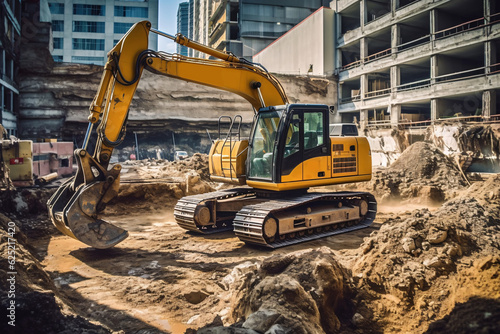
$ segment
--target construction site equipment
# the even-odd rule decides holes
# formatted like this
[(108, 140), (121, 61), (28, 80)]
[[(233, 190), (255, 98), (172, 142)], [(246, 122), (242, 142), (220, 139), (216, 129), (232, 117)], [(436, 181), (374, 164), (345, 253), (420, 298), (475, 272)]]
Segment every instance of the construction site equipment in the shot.
[(21, 140), (13, 136), (9, 137), (3, 127), (0, 124), (0, 188), (11, 188), (14, 186), (31, 186), (34, 184), (33, 177), (33, 164), (32, 141), (28, 140)]
[(70, 176), (73, 172), (73, 142), (58, 142), (54, 139), (48, 139), (44, 142), (34, 142), (30, 140), (22, 140), (12, 136), (9, 138), (5, 132), (0, 138), (0, 188), (23, 187), (27, 187), (35, 185), (44, 185), (62, 176)]
[[(172, 36), (151, 28), (150, 22), (143, 21), (135, 24), (109, 53), (98, 91), (90, 107), (89, 125), (83, 147), (74, 152), (78, 167), (76, 175), (57, 190), (48, 203), (50, 217), (57, 228), (65, 234), (96, 248), (112, 247), (127, 238), (128, 232), (97, 217), (105, 206), (118, 192), (121, 165), (108, 168), (113, 149), (123, 141), (129, 108), (143, 69), (159, 74), (232, 92), (245, 98), (253, 107), (256, 113), (249, 138), (239, 138), (239, 120), (230, 119), (230, 128), (225, 137), (214, 140), (209, 156), (209, 168), (213, 180), (243, 185), (244, 187), (185, 197), (179, 200), (174, 210), (175, 220), (184, 228), (205, 234), (232, 229), (243, 242), (274, 248), (365, 227), (375, 219), (376, 201), (371, 194), (362, 192), (324, 193), (307, 192), (311, 187), (371, 180), (371, 154), (367, 139), (363, 137), (329, 137), (329, 106), (317, 104), (290, 104), (279, 81), (259, 65), (190, 40), (179, 34)], [(208, 54), (216, 60), (187, 57), (149, 50), (147, 43), (150, 31), (171, 39), (180, 44)], [(96, 148), (93, 153), (87, 151), (90, 133), (96, 124), (97, 128)]]

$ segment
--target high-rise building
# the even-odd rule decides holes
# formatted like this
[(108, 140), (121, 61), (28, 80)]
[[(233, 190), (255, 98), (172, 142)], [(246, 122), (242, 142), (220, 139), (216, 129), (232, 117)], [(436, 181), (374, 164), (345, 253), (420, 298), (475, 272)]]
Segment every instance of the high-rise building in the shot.
[[(181, 35), (188, 36), (189, 34), (189, 2), (183, 2), (179, 4), (179, 5), (177, 13), (177, 32), (183, 34)], [(177, 46), (177, 53), (186, 56), (188, 56), (188, 48), (184, 46), (178, 45)]]
[[(53, 44), (53, 57), (55, 61), (104, 65), (107, 59), (107, 53), (129, 29), (134, 23), (144, 20), (150, 21), (153, 27), (158, 27), (158, 0), (107, 0), (103, 1), (93, 0), (49, 0), (49, 5), (52, 16)], [(149, 48), (157, 50), (157, 34), (149, 34)]]
[(2, 20), (0, 27), (0, 103), (0, 122), (7, 131), (9, 135), (17, 135), (17, 120), (16, 115), (19, 103), (19, 91), (18, 78), (19, 60), (21, 29), (21, 0), (11, 0), (9, 1), (4, 1), (0, 7), (0, 16)]
[[(188, 37), (193, 40), (205, 45), (209, 45), (208, 34), (209, 24), (209, 20), (215, 3), (216, 4), (221, 0), (189, 0), (189, 32)], [(206, 57), (201, 52), (190, 49), (188, 51), (188, 55), (194, 57)]]

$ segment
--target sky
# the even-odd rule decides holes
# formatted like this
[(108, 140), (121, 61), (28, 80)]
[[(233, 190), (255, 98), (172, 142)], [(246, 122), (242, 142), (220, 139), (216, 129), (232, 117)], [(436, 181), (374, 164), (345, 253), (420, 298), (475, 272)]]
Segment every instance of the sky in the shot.
[[(157, 29), (170, 35), (175, 35), (177, 32), (177, 14), (178, 6), (181, 2), (185, 2), (188, 0), (159, 0), (159, 10), (158, 27), (152, 27)], [(162, 36), (158, 36), (158, 51), (165, 51), (169, 53), (176, 53), (176, 43)]]

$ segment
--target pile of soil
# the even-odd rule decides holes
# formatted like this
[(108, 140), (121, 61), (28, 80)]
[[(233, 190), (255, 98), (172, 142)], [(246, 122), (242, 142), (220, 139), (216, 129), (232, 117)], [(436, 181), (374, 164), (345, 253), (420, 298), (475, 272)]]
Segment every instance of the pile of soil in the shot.
[[(109, 329), (98, 323), (91, 322), (75, 313), (71, 305), (61, 297), (49, 275), (45, 272), (39, 261), (32, 254), (28, 248), (26, 236), (15, 226), (15, 235), (8, 235), (12, 230), (13, 223), (11, 219), (0, 213), (0, 237), (2, 241), (0, 245), (0, 258), (3, 265), (0, 269), (0, 305), (4, 315), (0, 324), (0, 330), (3, 334), (12, 332), (23, 333), (94, 333), (98, 334), (110, 333)], [(11, 269), (8, 265), (8, 260), (13, 260), (8, 251), (15, 249), (15, 261)]]
[(184, 160), (174, 161), (149, 159), (136, 161), (131, 160), (127, 161), (122, 164), (123, 167), (121, 179), (126, 180), (137, 178), (142, 180), (159, 179), (166, 179), (174, 181), (179, 181), (185, 179), (186, 174), (195, 174), (199, 175), (200, 179), (204, 181), (210, 181), (209, 166), (209, 162), (208, 155), (199, 153), (195, 153), (194, 155)]
[(119, 212), (121, 214), (141, 210), (147, 210), (151, 211), (160, 210), (173, 205), (182, 197), (189, 195), (204, 193), (214, 191), (218, 184), (210, 181), (208, 162), (208, 155), (197, 153), (187, 159), (179, 161), (155, 160), (128, 161), (124, 163), (121, 175), (121, 182), (118, 196), (109, 203), (106, 214)]
[(234, 324), (222, 331), (222, 327), (207, 326), (208, 328), (201, 329), (196, 333), (227, 333), (231, 332), (244, 333), (295, 333), (299, 334), (320, 333), (335, 333), (345, 326), (345, 319), (352, 317), (350, 281), (350, 275), (337, 261), (332, 250), (327, 247), (323, 247), (316, 249), (309, 249), (271, 256), (258, 263), (245, 263), (234, 268), (232, 272), (222, 280), (222, 284), (227, 284), (226, 298), (230, 295), (231, 307), (227, 321)]
[[(403, 216), (386, 221), (379, 230), (366, 239), (352, 259), (350, 266), (359, 294), (356, 299), (357, 307), (363, 310), (362, 315), (373, 320), (390, 322), (394, 331), (422, 332), (428, 324), (426, 321), (438, 320), (451, 312), (457, 303), (467, 303), (470, 297), (481, 298), (488, 303), (498, 301), (500, 297), (500, 286), (497, 281), (500, 274), (500, 221), (497, 217), (500, 207), (496, 206), (496, 213), (486, 209), (473, 197), (464, 196), (445, 202), (440, 209), (432, 213), (428, 209), (416, 210)], [(495, 319), (500, 319), (499, 307), (488, 312), (495, 312)], [(470, 317), (461, 324), (467, 329), (470, 324)]]
[(54, 234), (55, 228), (49, 221), (47, 212), (47, 202), (57, 188), (17, 188), (5, 191), (0, 191), (0, 201), (1, 213), (8, 215), (11, 219), (16, 219), (17, 225), (26, 237), (30, 238), (39, 238)]
[(475, 183), (464, 192), (464, 196), (468, 196), (473, 197), (483, 206), (488, 209), (489, 213), (498, 219), (500, 219), (500, 174), (493, 174), (487, 179), (483, 182)]
[(422, 201), (426, 203), (441, 203), (458, 195), (459, 192), (467, 187), (467, 182), (456, 164), (443, 153), (438, 148), (431, 144), (426, 142), (416, 142), (407, 148), (395, 162), (390, 167), (374, 171), (371, 181), (367, 183), (350, 185), (347, 187), (354, 188), (363, 188), (373, 193), (376, 197), (379, 203), (388, 202), (395, 200), (399, 201), (401, 200)]

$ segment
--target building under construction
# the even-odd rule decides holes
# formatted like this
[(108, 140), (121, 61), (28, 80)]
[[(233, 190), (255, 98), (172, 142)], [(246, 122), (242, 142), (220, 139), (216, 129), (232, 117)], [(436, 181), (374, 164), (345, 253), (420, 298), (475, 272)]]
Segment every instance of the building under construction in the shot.
[[(329, 68), (325, 66), (329, 54), (334, 54), (335, 74), (338, 78), (338, 91), (337, 116), (339, 121), (350, 122), (356, 118), (363, 125), (426, 122), (449, 118), (464, 117), (468, 120), (499, 119), (500, 63), (500, 9), (496, 0), (475, 1), (471, 0), (340, 0), (330, 2), (330, 9), (324, 8), (320, 11), (333, 11), (334, 29), (329, 29), (326, 13), (320, 24), (311, 24), (307, 21), (318, 21), (319, 12), (313, 14), (281, 38), (285, 43), (276, 42), (256, 56), (254, 60), (262, 63), (271, 71), (290, 73), (300, 67), (296, 62), (301, 59), (300, 53), (309, 52), (310, 48), (304, 47), (304, 35), (315, 41), (313, 45), (323, 45), (322, 57), (309, 57), (309, 75), (330, 76)], [(294, 41), (297, 46), (289, 64), (283, 64), (278, 55), (289, 54)], [(325, 69), (319, 74), (316, 69)]]

